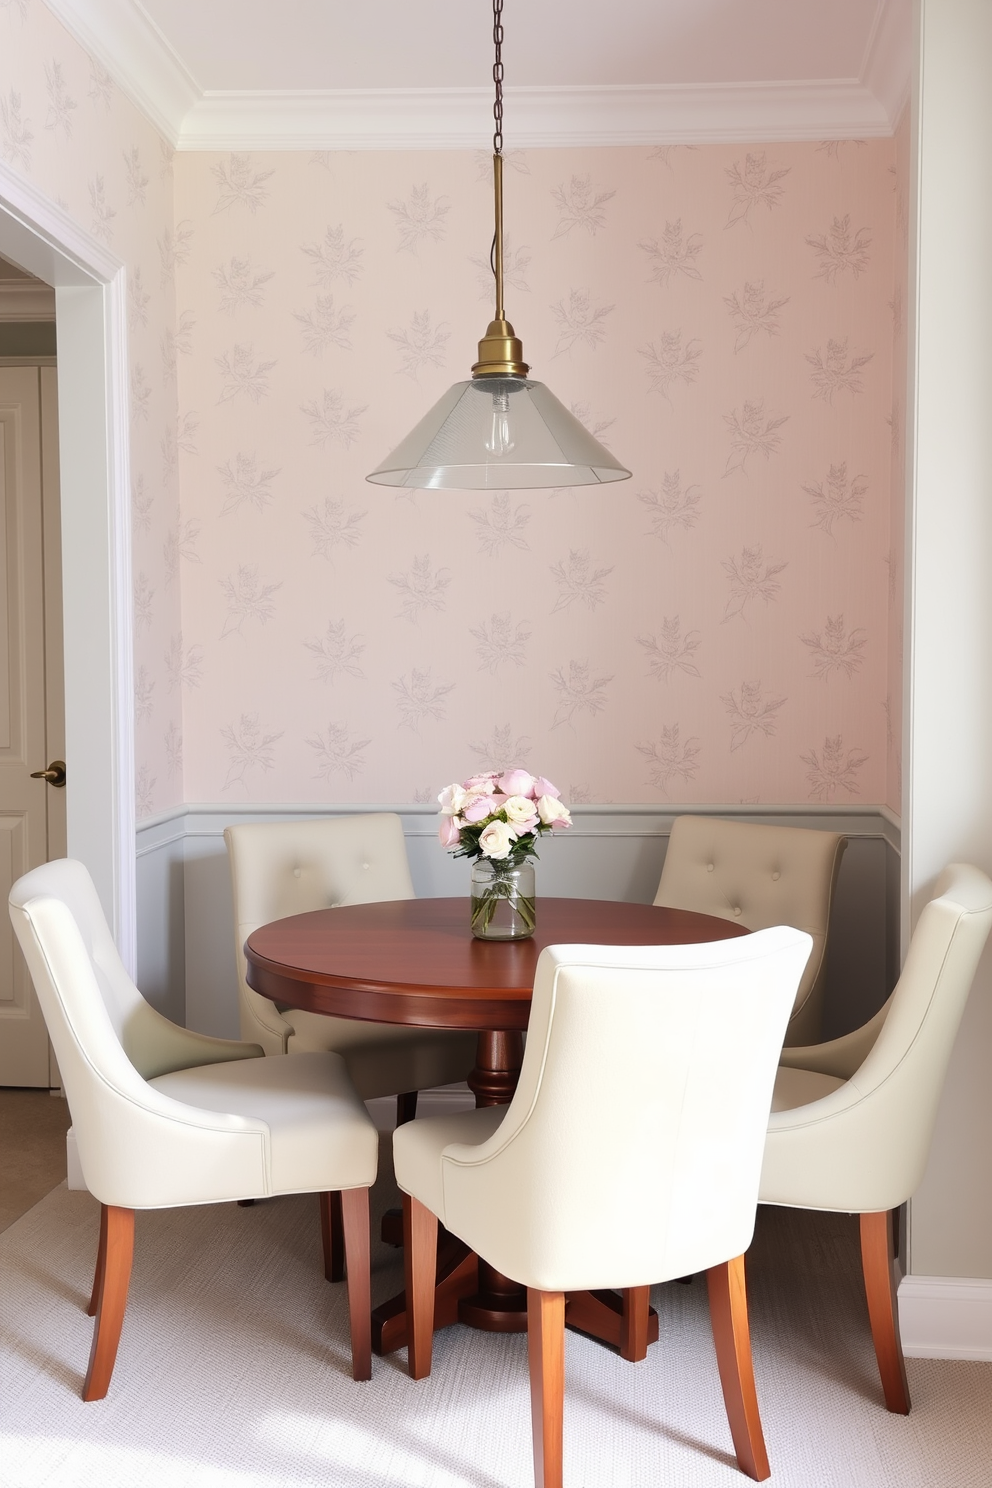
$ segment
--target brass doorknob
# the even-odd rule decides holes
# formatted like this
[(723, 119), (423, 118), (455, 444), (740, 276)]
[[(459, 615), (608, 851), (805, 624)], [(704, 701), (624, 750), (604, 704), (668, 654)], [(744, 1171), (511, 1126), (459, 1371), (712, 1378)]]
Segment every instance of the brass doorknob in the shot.
[(31, 773), (30, 778), (44, 780), (53, 787), (60, 788), (64, 787), (66, 783), (66, 766), (64, 760), (55, 760), (50, 763), (47, 769)]

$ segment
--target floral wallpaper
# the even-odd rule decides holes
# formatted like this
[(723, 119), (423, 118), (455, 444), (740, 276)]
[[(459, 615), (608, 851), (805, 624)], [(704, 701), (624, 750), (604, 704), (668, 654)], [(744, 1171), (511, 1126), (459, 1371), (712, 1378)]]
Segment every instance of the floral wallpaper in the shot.
[(92, 61), (39, 0), (0, 0), (0, 159), (23, 174), (127, 264), (136, 685), (137, 804), (140, 817), (182, 801), (182, 697), (166, 664), (180, 630), (178, 452), (176, 430), (176, 362), (185, 347), (175, 316), (174, 273), (183, 249), (173, 233), (173, 161), (156, 131), (120, 92), (104, 69)]
[(507, 308), (538, 376), (633, 470), (631, 481), (593, 491), (407, 494), (366, 484), (364, 476), (453, 381), (466, 377), (491, 310), (489, 157), (470, 153), (177, 155), (38, 0), (0, 0), (0, 154), (124, 260), (128, 270), (138, 818), (186, 801), (419, 801), (474, 769), (526, 763), (555, 779), (571, 802), (899, 802), (908, 130), (893, 141), (515, 152), (507, 158)]
[(894, 183), (896, 216), (894, 251), (893, 293), (890, 303), (893, 333), (893, 392), (890, 425), (892, 450), (891, 467), (890, 548), (888, 562), (889, 623), (888, 684), (885, 703), (888, 762), (886, 804), (897, 815), (902, 816), (902, 756), (903, 648), (905, 591), (907, 390), (908, 386), (908, 320), (910, 173), (910, 113), (908, 105), (904, 109), (895, 134), (895, 158), (891, 168)]
[[(175, 162), (175, 264), (181, 516), (169, 549), (182, 577), (182, 627), (168, 635), (167, 680), (149, 670), (150, 706), (182, 694), (185, 799), (219, 801), (428, 801), (451, 778), (519, 762), (551, 777), (571, 802), (876, 802), (897, 797), (899, 693), (893, 647), (901, 579), (893, 514), (901, 398), (892, 377), (903, 302), (894, 269), (900, 210), (895, 142), (509, 152), (506, 163), (507, 307), (536, 375), (633, 470), (631, 481), (594, 490), (414, 494), (368, 485), (364, 478), (453, 381), (466, 378), (491, 310), (489, 157), (467, 153), (181, 154)], [(158, 595), (136, 595), (139, 624), (159, 628)]]

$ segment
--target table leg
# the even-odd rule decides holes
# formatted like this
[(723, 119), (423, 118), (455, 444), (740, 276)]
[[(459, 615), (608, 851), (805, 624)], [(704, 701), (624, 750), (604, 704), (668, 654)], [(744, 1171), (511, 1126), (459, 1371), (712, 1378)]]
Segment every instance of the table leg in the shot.
[(476, 1065), (469, 1075), (467, 1083), (474, 1094), (477, 1108), (509, 1104), (517, 1085), (523, 1054), (523, 1040), (520, 1031), (510, 1032), (481, 1032), (478, 1037)]

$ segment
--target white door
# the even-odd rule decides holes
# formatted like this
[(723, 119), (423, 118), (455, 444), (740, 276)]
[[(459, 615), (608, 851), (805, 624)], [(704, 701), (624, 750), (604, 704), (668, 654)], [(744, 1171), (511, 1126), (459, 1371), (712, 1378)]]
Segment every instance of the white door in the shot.
[(65, 852), (65, 792), (31, 776), (65, 754), (62, 689), (55, 371), (49, 367), (0, 367), (0, 1085), (45, 1087), (58, 1082), (53, 1070), (45, 1027), (5, 907), (11, 883), (30, 868)]

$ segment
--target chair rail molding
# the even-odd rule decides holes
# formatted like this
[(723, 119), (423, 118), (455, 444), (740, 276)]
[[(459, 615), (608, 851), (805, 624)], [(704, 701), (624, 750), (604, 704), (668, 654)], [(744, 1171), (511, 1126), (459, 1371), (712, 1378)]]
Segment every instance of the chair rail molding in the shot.
[(59, 339), (58, 385), (62, 545), (66, 738), (70, 777), (67, 806), (68, 852), (86, 863), (95, 881), (125, 965), (133, 973), (136, 958), (133, 661), (125, 265), (22, 175), (0, 160), (0, 249), (5, 257), (54, 288)]
[[(233, 823), (392, 811), (401, 816), (415, 890), (423, 897), (468, 895), (468, 865), (440, 849), (436, 831), (437, 806), (431, 803), (187, 803), (138, 824), (134, 852), (138, 877), (139, 985), (157, 1008), (179, 1022), (183, 1019), (196, 1030), (226, 1036), (237, 1033), (237, 981), (231, 942), (233, 911), (223, 830)], [(539, 895), (651, 901), (656, 891), (672, 822), (680, 814), (695, 813), (845, 832), (850, 840), (838, 884), (827, 995), (832, 1001), (833, 1033), (859, 1025), (880, 1006), (896, 978), (898, 935), (894, 922), (900, 837), (898, 819), (875, 805), (805, 803), (786, 805), (605, 803), (573, 807), (574, 826), (566, 836), (544, 845), (537, 869)]]

